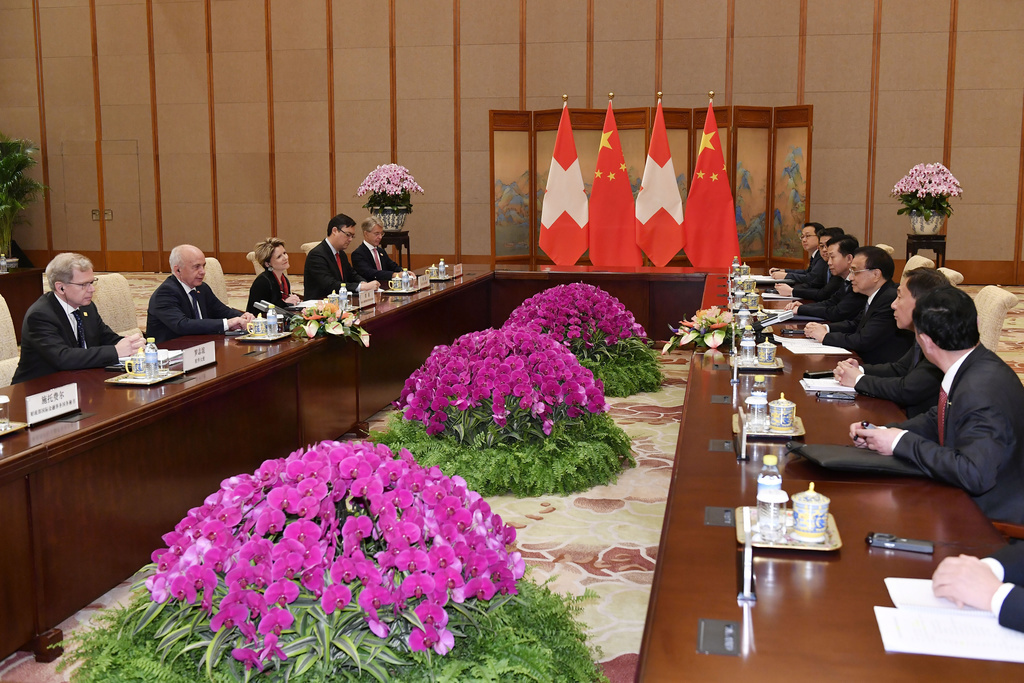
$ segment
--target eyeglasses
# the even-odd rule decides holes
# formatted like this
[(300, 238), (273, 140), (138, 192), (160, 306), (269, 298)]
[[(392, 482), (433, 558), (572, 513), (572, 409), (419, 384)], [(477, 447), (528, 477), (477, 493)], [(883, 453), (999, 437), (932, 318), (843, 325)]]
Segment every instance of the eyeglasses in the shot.
[(72, 285), (81, 287), (85, 288), (91, 286), (95, 287), (98, 282), (98, 278), (94, 278), (93, 280), (85, 282), (80, 283), (72, 282), (67, 282), (62, 284), (68, 285)]
[(341, 233), (351, 239), (355, 237), (355, 233), (353, 232), (348, 232), (344, 230), (341, 230)]
[(878, 270), (876, 269), (867, 269), (869, 268), (859, 269), (851, 267), (849, 270), (850, 277), (853, 277), (861, 273), (868, 272), (872, 270)]

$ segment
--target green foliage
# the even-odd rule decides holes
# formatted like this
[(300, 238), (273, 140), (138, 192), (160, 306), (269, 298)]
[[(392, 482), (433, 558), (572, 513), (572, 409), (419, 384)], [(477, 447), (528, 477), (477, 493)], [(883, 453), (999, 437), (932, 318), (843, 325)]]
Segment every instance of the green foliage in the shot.
[(623, 466), (635, 467), (629, 438), (607, 413), (587, 414), (570, 424), (555, 423), (549, 436), (541, 441), (507, 441), (489, 445), (485, 443), (462, 443), (452, 436), (429, 436), (422, 423), (404, 420), (397, 412), (389, 419), (387, 432), (371, 432), (370, 439), (395, 449), (406, 448), (413, 454), (419, 464), (425, 467), (438, 466), (448, 476), (457, 474), (465, 479), (469, 488), (485, 496), (512, 493), (520, 497), (550, 494), (565, 495), (614, 481)]
[(32, 203), (46, 187), (26, 174), (37, 162), (31, 142), (24, 140), (11, 139), (0, 133), (0, 252), (10, 256), (11, 236), (13, 228), (21, 218), (20, 214), (28, 205)]
[[(416, 652), (414, 666), (396, 667), (382, 661), (376, 677), (372, 671), (332, 670), (314, 667), (300, 674), (292, 673), (288, 681), (369, 681), (386, 680), (419, 682), (436, 681), (596, 681), (605, 680), (594, 660), (597, 654), (588, 647), (582, 625), (578, 620), (581, 602), (593, 597), (566, 598), (525, 579), (518, 582), (518, 596), (492, 600), (489, 608), (480, 612), (449, 654), (443, 657)], [(135, 627), (150, 603), (147, 591), (139, 590), (130, 605), (109, 610), (96, 617), (92, 627), (76, 633), (58, 670), (62, 671), (80, 661), (82, 665), (73, 675), (74, 683), (193, 683), (200, 680), (221, 683), (263, 680), (267, 674), (280, 674), (269, 670), (262, 675), (250, 674), (228, 655), (208, 670), (201, 663), (203, 649), (186, 651), (183, 641), (164, 660), (159, 650), (158, 627), (153, 621), (136, 633)], [(295, 666), (302, 666), (302, 653), (294, 653)]]
[(592, 371), (595, 376), (603, 382), (605, 396), (624, 397), (638, 393), (658, 391), (664, 379), (664, 374), (657, 354), (647, 342), (637, 337), (632, 337), (609, 347), (605, 346), (598, 349), (588, 357), (579, 357), (582, 366)]

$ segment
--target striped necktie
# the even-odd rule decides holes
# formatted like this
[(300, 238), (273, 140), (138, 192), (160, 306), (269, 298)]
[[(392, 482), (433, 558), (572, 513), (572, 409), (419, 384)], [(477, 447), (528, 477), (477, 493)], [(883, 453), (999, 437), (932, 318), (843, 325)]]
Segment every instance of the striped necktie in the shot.
[(83, 315), (80, 310), (76, 309), (71, 312), (76, 321), (76, 326), (78, 346), (81, 348), (87, 348), (84, 326), (84, 320)]

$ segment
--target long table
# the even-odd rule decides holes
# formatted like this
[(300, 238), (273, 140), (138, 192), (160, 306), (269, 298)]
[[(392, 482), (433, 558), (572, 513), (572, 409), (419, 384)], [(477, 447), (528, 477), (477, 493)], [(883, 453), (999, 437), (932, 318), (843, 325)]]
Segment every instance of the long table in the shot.
[[(746, 461), (711, 448), (711, 440), (732, 439), (731, 416), (750, 391), (751, 375), (744, 373), (734, 395), (727, 357), (707, 351), (693, 357), (637, 676), (642, 681), (715, 680), (797, 680), (810, 679), (912, 681), (935, 679), (1009, 680), (1024, 675), (1024, 666), (994, 662), (885, 653), (874, 617), (873, 605), (891, 605), (882, 579), (889, 576), (928, 578), (941, 558), (962, 553), (984, 556), (1005, 543), (965, 492), (930, 480), (836, 473), (819, 467), (794, 454), (786, 454), (783, 442), (753, 442)], [(737, 602), (737, 541), (734, 529), (704, 525), (705, 506), (735, 507), (756, 505), (756, 479), (764, 453), (779, 454), (784, 489), (791, 494), (806, 489), (811, 481), (828, 498), (844, 545), (835, 552), (754, 550), (757, 602), (746, 609)], [(818, 401), (798, 386), (803, 371), (830, 369), (842, 356), (798, 356), (779, 350), (785, 364), (783, 373), (767, 373), (770, 400), (783, 393), (794, 402), (805, 426), (807, 443), (848, 443), (848, 424), (862, 419), (881, 424), (904, 418), (890, 402), (858, 396), (854, 403)], [(705, 655), (697, 653), (698, 627), (701, 618), (743, 623), (740, 656)], [(864, 540), (870, 531), (935, 541), (935, 556), (870, 548)], [(704, 305), (722, 302), (723, 285), (710, 276)], [(726, 396), (725, 403), (714, 402), (715, 396)]]
[(104, 382), (113, 375), (101, 369), (58, 373), (0, 390), (10, 398), (12, 420), (25, 421), (25, 396), (69, 383), (77, 383), (82, 414), (68, 421), (52, 421), (0, 439), (0, 626), (0, 658), (27, 644), (41, 660), (55, 657), (58, 651), (45, 649), (62, 638), (57, 624), (140, 568), (173, 525), (231, 475), (254, 470), (260, 463), (312, 443), (364, 428), (366, 420), (398, 397), (405, 380), (436, 347), (464, 333), (502, 324), (511, 308), (541, 289), (567, 281), (591, 281), (622, 296), (644, 326), (667, 324), (692, 314), (703, 292), (704, 276), (685, 269), (639, 269), (613, 274), (548, 268), (541, 272), (500, 272), (470, 268), (457, 281), (434, 284), (416, 295), (384, 298), (361, 316), (371, 340), (367, 350), (338, 339), (297, 340), (252, 346), (222, 336), (181, 338), (164, 345), (172, 350), (211, 340), (215, 344), (217, 363), (190, 373), (186, 381), (143, 388), (112, 386)]

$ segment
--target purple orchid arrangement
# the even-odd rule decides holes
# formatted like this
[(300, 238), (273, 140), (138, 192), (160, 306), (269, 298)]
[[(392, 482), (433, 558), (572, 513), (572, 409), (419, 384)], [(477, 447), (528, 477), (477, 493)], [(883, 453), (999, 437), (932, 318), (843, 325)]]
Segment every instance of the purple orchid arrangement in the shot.
[(411, 192), (424, 193), (423, 189), (416, 181), (408, 169), (400, 164), (386, 164), (378, 166), (368, 174), (357, 190), (357, 196), (370, 195), (364, 207), (373, 210), (388, 207), (402, 208), (411, 214)]
[(583, 283), (572, 283), (556, 286), (542, 291), (526, 300), (511, 313), (503, 328), (528, 327), (544, 332), (568, 347), (581, 359), (589, 358), (623, 341), (633, 338), (646, 338), (646, 332), (619, 300), (599, 287)]
[(939, 162), (926, 164), (917, 164), (902, 178), (898, 181), (891, 191), (891, 196), (897, 197), (904, 206), (896, 212), (899, 216), (915, 210), (922, 214), (926, 220), (930, 220), (933, 212), (948, 217), (953, 211), (948, 198), (961, 196), (963, 191), (959, 182), (949, 169)]
[(513, 595), (526, 567), (519, 553), (507, 550), (517, 534), (459, 476), (447, 477), (437, 468), (422, 468), (404, 448), (397, 457), (385, 446), (368, 442), (326, 442), (262, 464), (255, 473), (232, 477), (162, 538), (167, 546), (155, 551), (146, 586), (153, 600), (139, 630), (162, 614), (165, 619), (157, 633), (164, 656), (173, 645), (191, 636), (190, 647), (205, 648), (204, 660), (208, 668), (227, 652), (249, 670), (262, 670), (275, 679), (301, 673), (316, 664), (329, 670), (362, 668), (387, 676), (386, 666), (412, 663), (403, 654), (432, 651), (443, 656), (454, 646), (454, 639), (493, 598)]
[(448, 346), (437, 346), (424, 364), (407, 379), (397, 404), (405, 419), (423, 423), (429, 435), (453, 434), (462, 442), (471, 441), (482, 433), (488, 445), (507, 437), (522, 439), (529, 435), (541, 439), (550, 434), (555, 421), (575, 419), (587, 413), (601, 413), (607, 410), (603, 387), (569, 350), (553, 337), (532, 327), (511, 327), (498, 330), (489, 329), (464, 335)]

